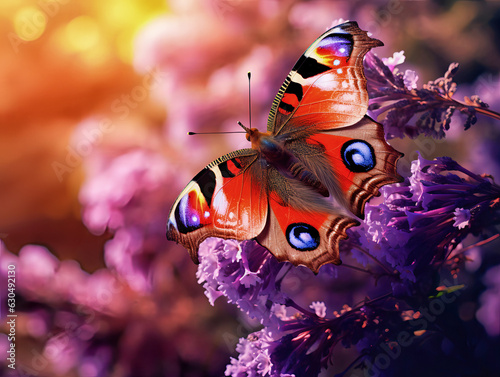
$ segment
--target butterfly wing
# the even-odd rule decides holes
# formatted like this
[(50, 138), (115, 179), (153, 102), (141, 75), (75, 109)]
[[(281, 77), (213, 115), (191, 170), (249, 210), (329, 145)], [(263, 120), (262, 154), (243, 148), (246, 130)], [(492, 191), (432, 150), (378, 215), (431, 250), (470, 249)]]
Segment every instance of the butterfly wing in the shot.
[(338, 213), (301, 210), (282, 203), (281, 198), (272, 193), (269, 197), (269, 213), (268, 220), (264, 229), (257, 238), (258, 243), (265, 247), (280, 261), (289, 261), (295, 265), (304, 265), (316, 273), (323, 264), (329, 263), (340, 264), (339, 249), (339, 240), (347, 238), (346, 231), (351, 226), (360, 225), (357, 221)]
[(346, 22), (327, 31), (318, 38), (306, 51), (297, 62), (281, 87), (273, 103), (268, 120), (268, 130), (274, 135), (298, 132), (313, 132), (356, 124), (366, 114), (368, 106), (368, 94), (366, 88), (366, 79), (363, 72), (363, 57), (372, 47), (384, 45), (378, 40), (368, 37), (367, 33), (359, 28), (356, 22)]
[(270, 210), (265, 229), (256, 239), (280, 260), (288, 260), (295, 264), (302, 264), (317, 272), (320, 266), (331, 262), (339, 265), (339, 241), (347, 238), (346, 229), (359, 223), (345, 214), (344, 207), (357, 216), (363, 218), (365, 202), (372, 197), (379, 195), (379, 189), (382, 185), (402, 180), (396, 170), (396, 163), (401, 154), (385, 143), (383, 126), (365, 116), (368, 106), (368, 96), (363, 68), (363, 57), (372, 47), (383, 45), (380, 41), (371, 38), (353, 22), (348, 22), (328, 30), (309, 47), (290, 72), (273, 103), (268, 122), (268, 130), (279, 139), (284, 140), (286, 149), (299, 159), (307, 171), (312, 173), (326, 188), (336, 203), (337, 210), (324, 211), (320, 209), (306, 210), (283, 200), (279, 190), (270, 187)]
[(178, 242), (188, 249), (193, 260), (198, 263), (198, 248), (201, 242), (208, 237), (230, 238), (242, 240), (256, 237), (264, 228), (267, 216), (268, 206), (266, 187), (261, 183), (266, 181), (265, 170), (260, 167), (257, 151), (250, 149), (243, 149), (228, 154), (212, 162), (191, 180), (174, 203), (170, 212), (167, 227), (167, 239)]
[[(402, 181), (402, 177), (397, 172), (397, 161), (403, 155), (393, 148), (385, 141), (383, 126), (365, 115), (358, 123), (349, 127), (335, 129), (314, 134), (302, 140), (294, 146), (292, 142), (290, 147), (295, 155), (302, 160), (304, 164), (317, 175), (322, 177), (323, 181), (335, 198), (339, 202), (357, 217), (364, 218), (364, 207), (366, 202), (374, 196), (379, 196), (379, 189), (384, 185)], [(303, 153), (304, 145), (308, 146), (310, 151), (317, 151), (314, 153)], [(321, 162), (326, 159), (327, 163)]]
[(351, 218), (344, 209), (345, 207), (357, 217), (364, 218), (364, 205), (371, 197), (379, 195), (379, 188), (386, 184), (397, 182), (403, 179), (397, 174), (396, 163), (402, 155), (385, 142), (382, 125), (365, 116), (357, 123), (351, 126), (318, 133), (288, 142), (287, 149), (297, 157), (306, 169), (318, 177), (335, 199), (336, 205), (331, 207), (322, 206), (320, 201), (326, 199), (309, 188), (305, 188), (296, 180), (287, 178), (279, 173), (273, 174), (273, 170), (269, 170), (269, 213), (265, 228), (257, 237), (257, 241), (266, 248), (279, 260), (287, 260), (296, 265), (303, 264), (315, 272), (325, 263), (340, 264), (339, 251), (339, 242), (347, 237), (346, 230), (352, 226), (359, 225), (358, 221)]
[(339, 179), (340, 187), (344, 195), (348, 199), (350, 211), (360, 218), (364, 218), (364, 207), (366, 202), (374, 196), (379, 196), (379, 189), (385, 185), (402, 181), (403, 179), (397, 172), (397, 162), (403, 155), (388, 144), (385, 140), (383, 126), (366, 115), (362, 120), (350, 127), (335, 130), (312, 136), (312, 138), (320, 139), (327, 150), (326, 154), (334, 168), (334, 173)]

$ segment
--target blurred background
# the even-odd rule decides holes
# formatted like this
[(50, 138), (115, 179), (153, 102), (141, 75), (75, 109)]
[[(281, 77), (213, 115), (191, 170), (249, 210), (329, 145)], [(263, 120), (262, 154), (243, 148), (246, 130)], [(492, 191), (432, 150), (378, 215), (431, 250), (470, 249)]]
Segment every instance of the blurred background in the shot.
[[(247, 70), (252, 72), (252, 125), (264, 131), (271, 102), (290, 68), (309, 44), (338, 19), (353, 20), (386, 45), (374, 51), (381, 57), (390, 57), (396, 51), (405, 50), (406, 68), (418, 71), (420, 85), (443, 75), (451, 61), (459, 62), (457, 100), (476, 93), (495, 110), (500, 111), (500, 49), (500, 3), (493, 1), (386, 1), (210, 0), (138, 1), (20, 0), (0, 3), (0, 141), (0, 220), (2, 287), (0, 354), (5, 355), (8, 349), (5, 294), (7, 265), (16, 264), (16, 371), (11, 371), (2, 355), (0, 366), (8, 375), (49, 376), (221, 376), (239, 338), (251, 332), (256, 325), (241, 317), (237, 309), (221, 300), (211, 307), (196, 280), (196, 268), (185, 250), (165, 239), (164, 231), (169, 208), (186, 183), (211, 160), (247, 144), (242, 135), (186, 136), (186, 131), (237, 131), (236, 121), (248, 124)], [(406, 154), (399, 167), (406, 175), (418, 149), (426, 159), (447, 154), (476, 172), (499, 176), (498, 123), (480, 117), (477, 124), (465, 134), (458, 118), (444, 141), (396, 140), (390, 142)]]

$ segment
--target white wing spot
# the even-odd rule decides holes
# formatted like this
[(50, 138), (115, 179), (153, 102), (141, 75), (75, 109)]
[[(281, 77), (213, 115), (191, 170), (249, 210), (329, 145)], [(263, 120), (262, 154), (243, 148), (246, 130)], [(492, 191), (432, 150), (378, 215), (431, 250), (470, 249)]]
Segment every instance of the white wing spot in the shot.
[(325, 74), (318, 78), (313, 84), (313, 86), (314, 86), (321, 90), (329, 91), (337, 87), (339, 83), (338, 82), (335, 75), (330, 73), (331, 74)]

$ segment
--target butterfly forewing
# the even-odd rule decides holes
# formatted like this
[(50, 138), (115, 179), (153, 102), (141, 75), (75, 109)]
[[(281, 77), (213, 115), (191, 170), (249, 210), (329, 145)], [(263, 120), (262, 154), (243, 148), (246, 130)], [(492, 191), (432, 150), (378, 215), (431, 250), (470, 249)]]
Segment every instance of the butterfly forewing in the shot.
[(361, 30), (355, 22), (346, 22), (327, 31), (318, 38), (306, 51), (297, 62), (281, 87), (274, 101), (268, 120), (268, 131), (275, 135), (282, 134), (290, 134), (296, 132), (313, 132), (351, 125), (359, 121), (366, 113), (368, 106), (368, 95), (366, 89), (366, 79), (363, 72), (363, 56), (373, 47), (383, 45), (380, 41), (368, 37), (366, 32)]
[(251, 149), (245, 149), (230, 153), (212, 162), (193, 178), (181, 193), (171, 209), (167, 226), (167, 238), (181, 244), (188, 249), (193, 260), (198, 261), (197, 251), (200, 243), (208, 237), (213, 236), (224, 238), (251, 239), (258, 235), (263, 229), (267, 215), (267, 201), (264, 186), (259, 183), (260, 179), (264, 180), (257, 165), (253, 166), (257, 160), (257, 152)]

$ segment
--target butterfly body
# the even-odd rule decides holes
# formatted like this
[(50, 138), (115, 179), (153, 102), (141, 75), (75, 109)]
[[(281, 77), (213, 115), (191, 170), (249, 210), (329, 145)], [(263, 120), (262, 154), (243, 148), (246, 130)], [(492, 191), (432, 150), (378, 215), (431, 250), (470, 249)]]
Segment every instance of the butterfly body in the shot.
[(329, 196), (328, 190), (322, 183), (313, 173), (309, 172), (302, 162), (290, 151), (286, 149), (286, 138), (282, 136), (280, 137), (275, 137), (269, 132), (262, 133), (255, 128), (247, 129), (247, 140), (251, 141), (251, 146), (257, 153), (259, 158), (264, 165), (271, 166), (285, 176), (291, 179), (296, 179), (326, 197)]
[(378, 194), (378, 189), (385, 184), (399, 181), (401, 177), (396, 173), (396, 163), (401, 154), (385, 143), (383, 126), (366, 116), (368, 98), (362, 64), (363, 57), (371, 47), (381, 45), (380, 41), (370, 38), (353, 22), (348, 22), (327, 31), (315, 41), (298, 61), (286, 79), (273, 103), (266, 132), (244, 127), (251, 148), (234, 151), (210, 163), (185, 187), (172, 207), (167, 226), (167, 238), (179, 242), (189, 250), (192, 258), (196, 263), (199, 244), (209, 236), (239, 239), (255, 239), (278, 259), (304, 265), (316, 272), (325, 263), (340, 263), (338, 247), (340, 240), (347, 238), (346, 229), (359, 223), (352, 216), (363, 217), (364, 205), (369, 198)]

